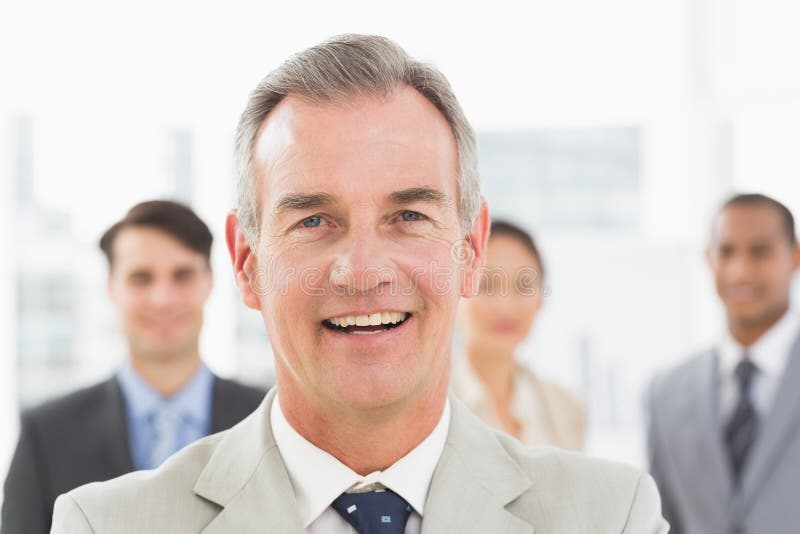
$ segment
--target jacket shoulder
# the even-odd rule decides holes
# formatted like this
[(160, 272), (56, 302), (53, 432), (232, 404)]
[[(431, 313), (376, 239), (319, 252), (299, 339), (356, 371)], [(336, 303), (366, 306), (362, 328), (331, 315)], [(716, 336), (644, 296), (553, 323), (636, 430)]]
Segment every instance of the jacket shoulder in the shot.
[(538, 527), (557, 529), (566, 524), (574, 525), (580, 532), (666, 533), (666, 525), (661, 515), (660, 500), (652, 478), (641, 469), (626, 464), (595, 458), (582, 454), (549, 447), (527, 447), (505, 436), (497, 436), (504, 448), (533, 482), (532, 488), (509, 506), (520, 515), (533, 515), (538, 518)]
[(249, 405), (253, 405), (253, 409), (258, 406), (266, 394), (267, 390), (249, 385), (236, 381), (220, 377), (215, 375), (215, 381), (214, 385), (215, 393), (225, 398), (225, 400)]
[[(188, 531), (199, 531), (219, 512), (219, 507), (194, 494), (193, 488), (201, 472), (213, 454), (224, 433), (219, 433), (202, 439), (188, 446), (171, 457), (157, 469), (133, 472), (105, 482), (96, 482), (79, 487), (60, 497), (60, 501), (69, 501), (72, 508), (77, 508), (95, 532), (115, 531), (115, 525), (126, 525), (134, 532), (160, 532), (164, 525), (174, 525), (176, 508), (181, 510), (180, 525)], [(57, 510), (54, 520), (54, 526), (59, 522)]]
[(686, 385), (692, 382), (712, 365), (715, 354), (714, 349), (709, 349), (701, 352), (695, 353), (676, 365), (656, 373), (651, 381), (649, 391), (651, 402), (657, 402), (664, 397), (672, 398), (676, 391), (682, 391)]
[(53, 425), (60, 426), (63, 422), (78, 419), (85, 419), (99, 407), (104, 406), (111, 401), (111, 392), (116, 386), (115, 379), (111, 378), (101, 382), (53, 399), (48, 400), (32, 408), (23, 411), (22, 416), (23, 422), (35, 422), (40, 428), (47, 428)]
[(266, 395), (266, 391), (230, 380), (215, 376), (213, 385), (212, 404), (211, 432), (219, 432), (232, 427), (256, 410)]
[(511, 438), (499, 434), (497, 437), (503, 447), (524, 472), (536, 480), (541, 480), (543, 473), (553, 478), (552, 484), (544, 484), (548, 487), (566, 487), (571, 492), (579, 491), (583, 488), (591, 487), (595, 488), (605, 486), (634, 488), (643, 472), (641, 469), (627, 464), (596, 458), (583, 454), (548, 446), (526, 446)]

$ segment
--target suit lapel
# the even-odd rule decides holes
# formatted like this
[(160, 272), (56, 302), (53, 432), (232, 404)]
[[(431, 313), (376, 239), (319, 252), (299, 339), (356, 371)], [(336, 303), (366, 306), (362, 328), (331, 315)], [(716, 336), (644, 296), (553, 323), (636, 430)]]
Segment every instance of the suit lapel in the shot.
[[(718, 407), (719, 386), (718, 367), (718, 355), (712, 351), (698, 361), (698, 366), (691, 375), (691, 382), (682, 403), (684, 408), (678, 414), (675, 452), (679, 454), (688, 454), (692, 460), (687, 463), (678, 463), (688, 471), (682, 474), (682, 479), (696, 482), (686, 491), (692, 491), (700, 502), (708, 501), (709, 509), (723, 510), (727, 507), (733, 488), (732, 477), (727, 461), (728, 455), (723, 439)], [(674, 395), (680, 395), (684, 392), (675, 391)], [(698, 473), (704, 474), (698, 478)], [(687, 430), (681, 432), (682, 427)]]
[(789, 433), (797, 431), (800, 401), (800, 336), (793, 345), (785, 372), (769, 413), (766, 418), (761, 434), (756, 442), (747, 466), (743, 474), (742, 488), (740, 497), (743, 503), (751, 502), (758, 494), (760, 487), (776, 466), (785, 447), (791, 442)]
[(251, 534), (273, 532), (292, 534), (304, 532), (298, 514), (292, 486), (271, 432), (269, 411), (276, 392), (273, 388), (256, 411), (225, 434), (194, 486), (194, 493), (221, 506), (222, 510), (202, 532), (202, 534)]
[(422, 524), (422, 534), (482, 534), (488, 532), (501, 532), (509, 534), (531, 534), (535, 531), (533, 525), (509, 511), (506, 506), (531, 487), (532, 483), (502, 447), (493, 434), (469, 414), (460, 402), (451, 397), (452, 414), (447, 442), (434, 474), (425, 507)]
[(108, 398), (103, 407), (103, 415), (97, 426), (104, 435), (104, 439), (109, 445), (106, 449), (109, 455), (110, 468), (109, 479), (133, 471), (134, 467), (130, 445), (128, 427), (128, 420), (124, 395), (115, 376), (104, 383), (105, 396)]
[(226, 401), (228, 392), (227, 383), (215, 375), (212, 384), (211, 412), (210, 423), (210, 433), (213, 434), (227, 429), (235, 425), (239, 421), (234, 417), (239, 414), (233, 412), (232, 407), (226, 406)]

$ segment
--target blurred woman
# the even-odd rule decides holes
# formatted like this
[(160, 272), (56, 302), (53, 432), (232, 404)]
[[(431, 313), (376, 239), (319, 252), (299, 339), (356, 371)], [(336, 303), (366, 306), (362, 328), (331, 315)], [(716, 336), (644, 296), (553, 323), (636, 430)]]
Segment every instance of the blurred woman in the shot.
[(459, 320), (463, 351), (454, 357), (451, 384), (452, 392), (487, 423), (529, 444), (548, 444), (567, 449), (580, 450), (583, 445), (585, 430), (585, 414), (581, 403), (563, 388), (540, 377), (515, 361), (515, 351), (528, 335), (534, 320), (541, 307), (544, 275), (543, 263), (535, 242), (526, 231), (508, 222), (493, 221), (487, 249), (486, 275), (482, 280), (479, 295), (463, 301)]

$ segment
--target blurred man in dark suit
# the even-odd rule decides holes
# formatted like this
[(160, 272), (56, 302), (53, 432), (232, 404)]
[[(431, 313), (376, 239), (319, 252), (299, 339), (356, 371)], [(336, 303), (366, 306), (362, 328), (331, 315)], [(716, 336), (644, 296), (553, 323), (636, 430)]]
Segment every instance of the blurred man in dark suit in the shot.
[(800, 265), (800, 254), (793, 216), (787, 208), (772, 198), (756, 194), (737, 195), (726, 202), (716, 217), (707, 256), (727, 318), (727, 329), (719, 343), (712, 349), (693, 358), (655, 380), (651, 392), (649, 441), (651, 469), (662, 495), (664, 513), (674, 534), (792, 534), (800, 531), (795, 510), (800, 480), (800, 318), (790, 307), (791, 282)]
[(204, 306), (213, 285), (209, 258), (213, 238), (206, 224), (188, 207), (169, 201), (149, 201), (134, 206), (123, 219), (107, 230), (99, 243), (109, 263), (108, 292), (121, 317), (130, 355), (113, 378), (45, 404), (22, 415), (21, 435), (5, 484), (5, 496), (2, 511), (2, 532), (10, 534), (43, 534), (49, 531), (54, 501), (59, 494), (89, 482), (106, 480), (134, 470), (155, 468), (167, 457), (196, 439), (232, 427), (257, 407), (265, 392), (217, 377), (202, 362), (198, 349)]

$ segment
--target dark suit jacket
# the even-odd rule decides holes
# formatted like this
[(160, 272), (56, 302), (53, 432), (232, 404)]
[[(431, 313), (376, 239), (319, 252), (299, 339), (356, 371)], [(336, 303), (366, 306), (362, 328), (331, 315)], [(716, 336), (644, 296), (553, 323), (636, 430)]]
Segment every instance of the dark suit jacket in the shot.
[[(59, 495), (86, 483), (111, 479), (134, 470), (129, 444), (124, 395), (115, 377), (98, 384), (46, 403), (22, 415), (20, 438), (5, 483), (1, 528), (3, 534), (45, 534), (49, 532), (54, 502)], [(214, 376), (212, 390), (212, 410), (209, 430), (214, 433), (227, 429), (239, 422), (257, 408), (264, 396), (264, 391)]]

